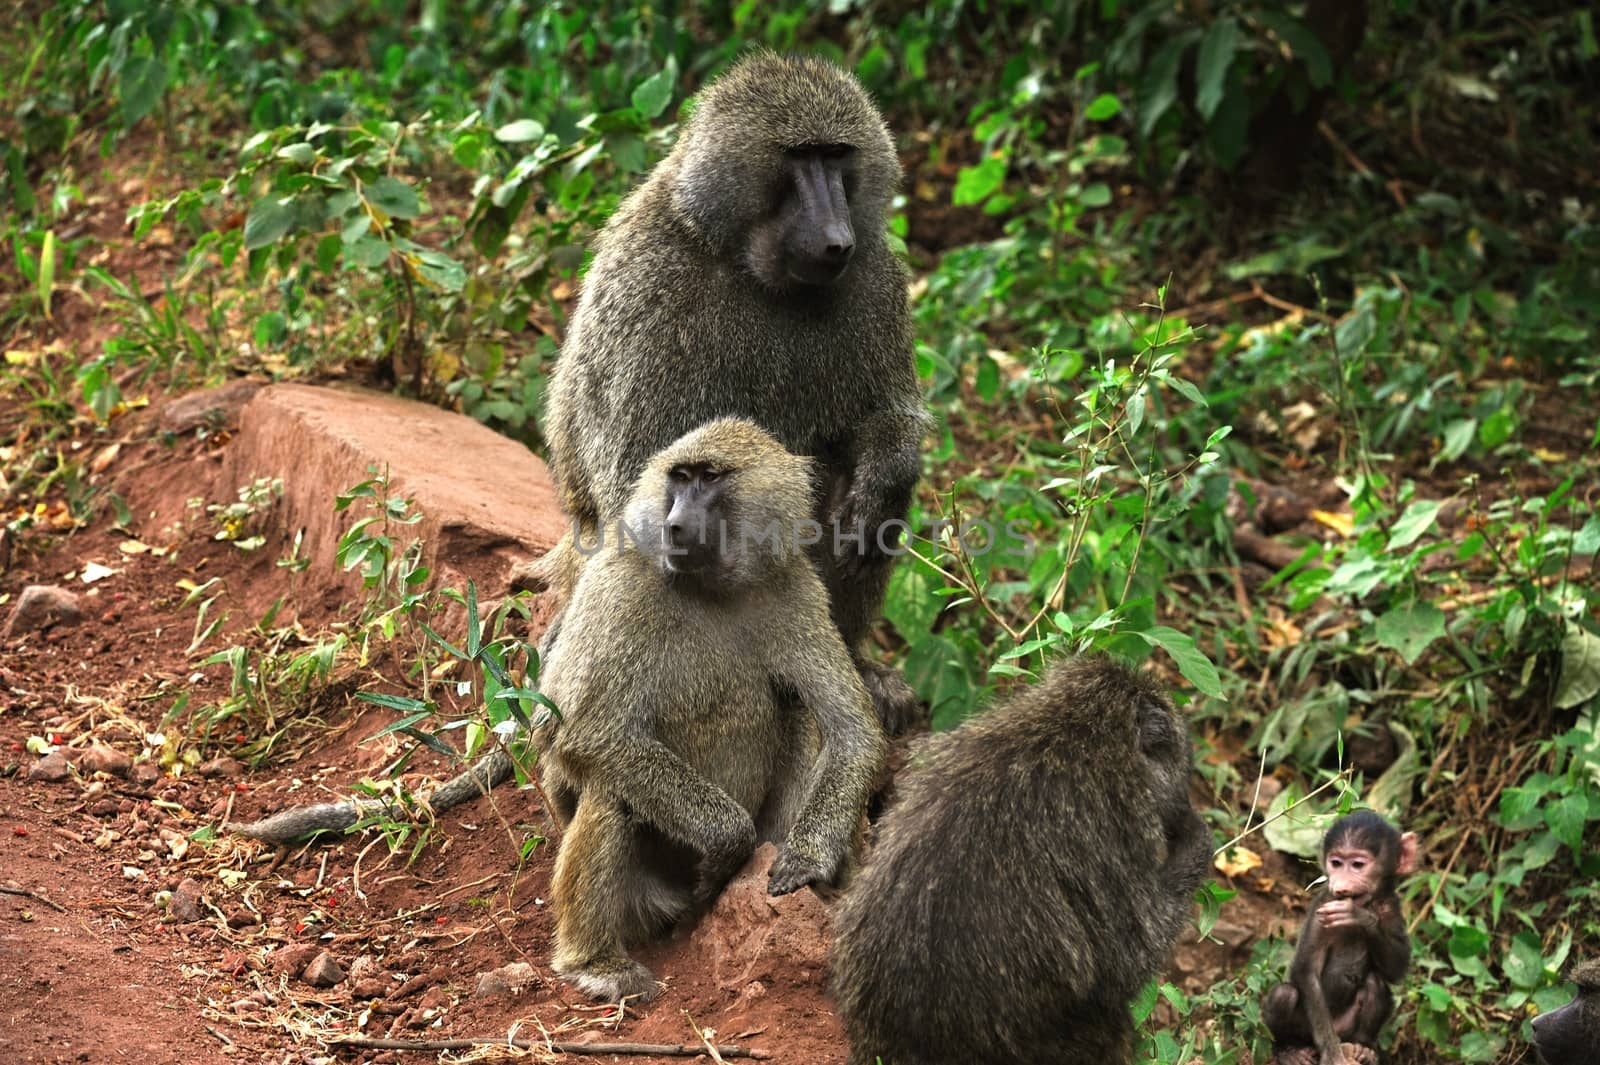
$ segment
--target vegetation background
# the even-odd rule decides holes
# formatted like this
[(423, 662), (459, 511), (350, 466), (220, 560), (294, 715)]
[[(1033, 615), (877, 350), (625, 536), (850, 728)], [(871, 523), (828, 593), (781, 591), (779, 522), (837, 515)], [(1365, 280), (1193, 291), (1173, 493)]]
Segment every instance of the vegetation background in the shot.
[[(538, 449), (543, 395), (594, 232), (665, 148), (695, 88), (753, 47), (824, 54), (856, 72), (887, 113), (907, 174), (891, 226), (913, 271), (918, 364), (936, 420), (914, 524), (954, 521), (964, 534), (923, 538), (896, 572), (881, 640), (948, 728), (1052, 652), (1094, 647), (1149, 660), (1187, 695), (1221, 853), (1201, 922), (1211, 928), (1266, 850), (1305, 853), (1327, 815), (1362, 800), (1423, 833), (1426, 864), (1405, 890), (1416, 950), (1395, 1030), (1395, 1061), (1523, 1062), (1530, 1015), (1570, 998), (1568, 959), (1600, 953), (1600, 509), (1600, 209), (1596, 203), (1600, 43), (1587, 5), (1475, 0), (1115, 0), (657, 4), (512, 0), (23, 1), (0, 19), (0, 484), (6, 563), (96, 522), (116, 522), (119, 502), (70, 442), (91, 441), (148, 396), (258, 371), (279, 379), (353, 378), (460, 410)], [(317, 684), (425, 607), (414, 565), (366, 519), (353, 525), (339, 560), (370, 576), (371, 598), (355, 630), (285, 644), (270, 619), (219, 651), (201, 603), (193, 658), (242, 670), (232, 703), (174, 708), (196, 757), (219, 743), (208, 725), (230, 718), (251, 757), (270, 757), (280, 720), (260, 715), (270, 684)], [(1289, 943), (1270, 935), (1199, 996), (1165, 983), (1139, 1003), (1143, 1061), (1262, 1061), (1257, 999), (1285, 968)], [(507, 671), (529, 666), (524, 647), (477, 631), (467, 648), (425, 640), (394, 656), (396, 725), (438, 744), (429, 726), (428, 655), (470, 657), (517, 716), (534, 708)], [(106, 160), (132, 153), (146, 194), (126, 204), (127, 230), (109, 242), (86, 232), (85, 212), (125, 188)], [(212, 517), (244, 549), (274, 486), (253, 485)], [(58, 319), (72, 301), (116, 325), (95, 351), (77, 345)], [(172, 264), (154, 290), (116, 267), (153, 247)], [(378, 478), (346, 496), (406, 520)]]

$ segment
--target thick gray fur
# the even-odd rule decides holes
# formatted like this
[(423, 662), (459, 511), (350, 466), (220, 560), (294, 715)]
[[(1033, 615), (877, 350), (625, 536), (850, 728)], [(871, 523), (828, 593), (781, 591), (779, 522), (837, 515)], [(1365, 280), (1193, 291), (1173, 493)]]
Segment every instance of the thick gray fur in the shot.
[(893, 1065), (1121, 1065), (1131, 1055), (1130, 999), (1165, 966), (1192, 912), (1193, 897), (1209, 866), (1211, 835), (1187, 798), (1192, 756), (1185, 725), (1152, 681), (1104, 657), (1056, 663), (1040, 680), (954, 731), (930, 738), (898, 781), (896, 803), (880, 822), (877, 843), (839, 907), (832, 963), (836, 1009), (852, 1042), (850, 1065), (871, 1065), (877, 1057)]

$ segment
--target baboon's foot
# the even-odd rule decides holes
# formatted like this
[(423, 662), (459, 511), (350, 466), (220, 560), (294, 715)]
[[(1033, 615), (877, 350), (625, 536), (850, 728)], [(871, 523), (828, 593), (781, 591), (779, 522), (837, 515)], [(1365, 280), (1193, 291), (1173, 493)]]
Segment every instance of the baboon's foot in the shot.
[(1319, 1065), (1320, 1056), (1314, 1047), (1294, 1047), (1277, 1051), (1274, 1061), (1275, 1065)]
[(871, 660), (859, 659), (858, 663), (862, 681), (871, 698), (875, 714), (882, 725), (886, 735), (896, 736), (925, 719), (926, 715), (920, 700), (898, 671), (891, 667)]
[(638, 962), (624, 956), (596, 959), (580, 966), (568, 966), (558, 962), (552, 965), (557, 974), (581, 992), (597, 1001), (616, 1002), (626, 998), (638, 1002), (648, 1001), (656, 995), (657, 987), (650, 970)]
[(1375, 1049), (1361, 1044), (1345, 1042), (1340, 1045), (1345, 1058), (1346, 1065), (1379, 1065), (1379, 1055)]

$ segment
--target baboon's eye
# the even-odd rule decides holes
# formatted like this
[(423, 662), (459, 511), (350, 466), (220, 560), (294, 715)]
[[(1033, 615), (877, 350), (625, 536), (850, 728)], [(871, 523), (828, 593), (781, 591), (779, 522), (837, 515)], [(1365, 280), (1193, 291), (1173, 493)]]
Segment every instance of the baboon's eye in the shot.
[(702, 474), (702, 480), (707, 483), (711, 483), (717, 481), (724, 472), (716, 469), (708, 468)]

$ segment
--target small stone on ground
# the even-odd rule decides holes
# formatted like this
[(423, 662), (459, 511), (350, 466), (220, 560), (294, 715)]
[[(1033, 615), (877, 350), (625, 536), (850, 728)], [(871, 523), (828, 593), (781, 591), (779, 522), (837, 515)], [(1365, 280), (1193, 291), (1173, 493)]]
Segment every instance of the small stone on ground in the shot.
[(71, 591), (52, 585), (29, 585), (20, 594), (0, 638), (23, 635), (55, 625), (74, 624), (83, 618), (78, 596)]

